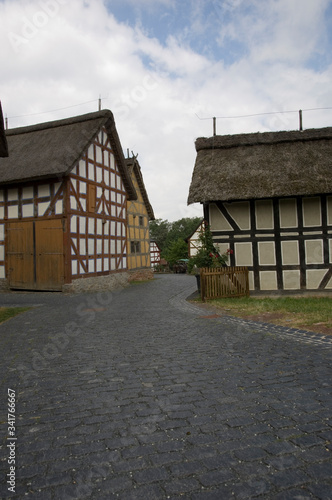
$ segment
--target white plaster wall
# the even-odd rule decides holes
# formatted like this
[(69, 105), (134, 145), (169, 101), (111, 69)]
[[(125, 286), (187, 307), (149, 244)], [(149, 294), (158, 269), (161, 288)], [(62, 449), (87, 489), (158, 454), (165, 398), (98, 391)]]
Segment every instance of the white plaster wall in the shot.
[(296, 290), (300, 289), (300, 271), (298, 270), (285, 270), (287, 271), (283, 271), (283, 275), (284, 287), (285, 290)]
[(240, 228), (242, 230), (250, 230), (250, 206), (249, 202), (235, 202), (233, 203), (225, 203), (224, 205), (227, 210), (236, 223)]
[(33, 187), (31, 186), (27, 186), (29, 187), (24, 187), (22, 190), (22, 199), (25, 200), (33, 200), (34, 194)]
[(273, 205), (271, 200), (262, 200), (255, 202), (256, 208), (256, 225), (257, 229), (274, 229), (273, 212)]
[(235, 243), (235, 257), (236, 261), (235, 262), (236, 266), (251, 266), (253, 265), (252, 244), (248, 242), (249, 243)]
[(275, 247), (275, 243), (273, 242), (259, 242), (258, 245), (259, 261), (260, 265), (275, 265), (276, 263)]
[(321, 264), (324, 262), (323, 255), (323, 241), (321, 240), (307, 240), (306, 242), (305, 240), (306, 258), (306, 263), (309, 264)]
[(8, 206), (8, 218), (10, 219), (14, 219), (18, 218), (18, 205), (14, 205), (12, 206)]
[(8, 189), (7, 200), (10, 201), (18, 201), (18, 189), (16, 188), (12, 189)]
[(315, 197), (311, 198), (303, 198), (303, 220), (304, 226), (309, 227), (316, 226), (320, 226), (322, 222), (321, 219), (321, 203), (319, 197)]
[(277, 284), (277, 276), (275, 271), (262, 271), (258, 274), (260, 275), (260, 280), (261, 290), (276, 290), (278, 289)]
[(22, 207), (22, 217), (24, 218), (29, 217), (33, 217), (34, 215), (34, 207), (33, 203), (28, 203), (30, 204), (23, 204)]
[(306, 273), (307, 289), (317, 289), (319, 286), (322, 280), (326, 274), (326, 270), (320, 270), (316, 269), (318, 270), (307, 270)]
[(281, 243), (282, 255), (282, 261), (283, 265), (299, 265), (299, 245), (297, 241), (282, 241)]
[(215, 204), (211, 204), (209, 205), (210, 217), (210, 222), (211, 228), (212, 230), (227, 231), (233, 232), (232, 228), (224, 216)]
[(298, 226), (297, 207), (296, 199), (285, 199), (283, 200), (279, 200), (279, 206), (280, 228), (294, 228)]

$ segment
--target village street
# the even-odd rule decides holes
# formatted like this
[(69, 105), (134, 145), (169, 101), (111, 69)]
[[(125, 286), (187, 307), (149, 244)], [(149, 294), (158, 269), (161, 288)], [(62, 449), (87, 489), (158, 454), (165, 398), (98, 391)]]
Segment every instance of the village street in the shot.
[[(185, 299), (196, 290), (195, 278), (185, 275), (160, 275), (153, 281), (134, 285), (116, 292), (72, 295), (57, 293), (4, 293), (0, 295), (1, 305), (34, 305), (32, 309), (0, 325), (1, 357), (1, 498), (31, 498), (35, 500), (106, 499), (118, 498), (122, 500), (175, 499), (216, 500), (260, 498), (265, 499), (332, 499), (332, 341), (318, 335), (218, 316), (208, 309), (188, 303)], [(8, 413), (8, 389), (10, 398), (12, 411)]]

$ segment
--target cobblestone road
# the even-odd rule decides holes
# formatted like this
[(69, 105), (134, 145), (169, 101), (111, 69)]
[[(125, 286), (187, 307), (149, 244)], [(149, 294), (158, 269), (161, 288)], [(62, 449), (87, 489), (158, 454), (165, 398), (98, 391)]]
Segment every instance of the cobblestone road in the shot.
[[(29, 498), (46, 500), (95, 499), (177, 499), (212, 500), (261, 498), (266, 499), (332, 499), (332, 342), (317, 335), (214, 315), (185, 301), (195, 288), (194, 277), (179, 275), (164, 275), (155, 280), (112, 293), (74, 295), (25, 293), (0, 294), (0, 303), (34, 305), (32, 309), (0, 326), (1, 356), (1, 498)], [(15, 391), (15, 440), (8, 436), (7, 388)], [(8, 490), (11, 478), (15, 485), (15, 492)], [(9, 463), (13, 458), (16, 462), (11, 471)]]

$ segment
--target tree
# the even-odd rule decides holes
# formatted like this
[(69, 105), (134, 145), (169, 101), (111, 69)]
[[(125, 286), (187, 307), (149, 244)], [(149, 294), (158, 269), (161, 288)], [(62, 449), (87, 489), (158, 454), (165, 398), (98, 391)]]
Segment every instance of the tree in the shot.
[(167, 239), (167, 237), (171, 227), (171, 222), (170, 224), (167, 220), (157, 219), (153, 221), (150, 221), (150, 239), (154, 241), (158, 244), (159, 248), (162, 249), (165, 247), (165, 243)]
[(177, 240), (171, 242), (168, 248), (163, 253), (164, 257), (170, 265), (172, 267), (179, 260), (188, 258), (188, 248), (187, 244), (182, 238), (178, 238)]
[(184, 240), (193, 233), (201, 221), (201, 217), (195, 217), (193, 218), (185, 218), (172, 222), (165, 220), (159, 219), (150, 222), (150, 239), (156, 241), (156, 242), (162, 251), (162, 256), (166, 259), (166, 254), (172, 243), (180, 239)]

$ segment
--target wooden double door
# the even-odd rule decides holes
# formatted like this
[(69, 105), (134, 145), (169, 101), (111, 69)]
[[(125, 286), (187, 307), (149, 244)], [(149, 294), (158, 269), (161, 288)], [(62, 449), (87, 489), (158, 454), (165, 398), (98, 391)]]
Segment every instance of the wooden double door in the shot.
[(7, 241), (6, 246), (7, 274), (9, 282), (9, 286), (14, 289), (41, 290), (61, 290), (64, 282), (64, 252), (62, 219), (16, 222), (10, 222), (7, 226)]

